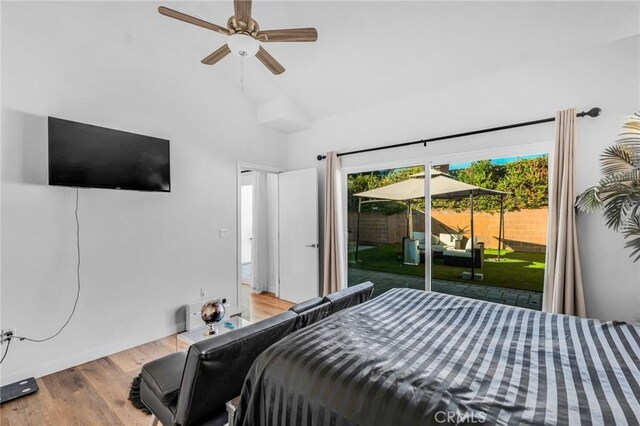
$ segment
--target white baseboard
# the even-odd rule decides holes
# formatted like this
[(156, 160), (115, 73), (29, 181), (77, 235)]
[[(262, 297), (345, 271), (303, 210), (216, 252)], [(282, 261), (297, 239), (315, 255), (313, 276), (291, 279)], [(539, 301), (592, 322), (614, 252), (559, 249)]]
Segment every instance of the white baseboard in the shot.
[(51, 361), (16, 372), (9, 374), (3, 374), (1, 378), (2, 385), (9, 384), (23, 379), (29, 377), (41, 377), (50, 374), (113, 354), (128, 349), (165, 337), (172, 335), (185, 330), (185, 324), (181, 323), (173, 326), (155, 330), (136, 336), (92, 349), (88, 351)]

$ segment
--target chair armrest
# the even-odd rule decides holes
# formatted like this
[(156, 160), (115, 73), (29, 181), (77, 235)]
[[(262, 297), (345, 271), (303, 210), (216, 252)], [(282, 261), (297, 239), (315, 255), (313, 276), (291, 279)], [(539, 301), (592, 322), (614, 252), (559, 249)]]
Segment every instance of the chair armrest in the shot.
[(298, 314), (306, 311), (316, 307), (323, 303), (323, 298), (319, 297), (318, 297), (298, 303), (290, 307), (289, 310)]
[(141, 374), (142, 379), (148, 387), (163, 405), (168, 406), (172, 404), (177, 398), (181, 382), (187, 356), (186, 352), (176, 352), (150, 362), (143, 366)]
[(330, 314), (332, 314), (339, 311), (365, 302), (370, 300), (374, 287), (373, 283), (369, 281), (352, 286), (330, 294), (324, 297), (324, 302), (330, 302), (331, 304)]
[(235, 422), (236, 411), (237, 411), (241, 397), (237, 395), (237, 397), (226, 403), (226, 405), (228, 416), (228, 424), (229, 426), (233, 426)]

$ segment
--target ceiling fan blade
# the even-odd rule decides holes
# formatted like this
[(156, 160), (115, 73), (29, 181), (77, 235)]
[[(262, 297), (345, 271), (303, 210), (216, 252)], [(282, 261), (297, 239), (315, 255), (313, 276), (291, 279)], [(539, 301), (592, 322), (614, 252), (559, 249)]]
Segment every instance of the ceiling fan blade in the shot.
[(282, 74), (286, 69), (268, 53), (264, 48), (260, 47), (256, 54), (256, 58), (260, 60), (260, 62), (264, 65), (275, 75)]
[(226, 43), (221, 47), (205, 58), (200, 62), (207, 65), (213, 65), (229, 54), (231, 51)]
[(158, 10), (160, 14), (185, 22), (207, 29), (226, 35), (230, 35), (228, 29), (206, 21), (200, 19), (162, 6), (159, 6)]
[(239, 21), (249, 24), (251, 18), (252, 0), (234, 0), (234, 4), (235, 18)]
[(313, 42), (317, 41), (318, 36), (316, 28), (293, 28), (291, 29), (281, 29), (260, 31), (257, 36), (260, 41), (265, 42)]

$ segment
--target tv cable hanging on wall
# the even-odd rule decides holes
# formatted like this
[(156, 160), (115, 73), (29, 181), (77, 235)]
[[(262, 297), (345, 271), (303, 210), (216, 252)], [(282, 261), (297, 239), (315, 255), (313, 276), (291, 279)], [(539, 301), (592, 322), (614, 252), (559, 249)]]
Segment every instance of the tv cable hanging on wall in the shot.
[[(1, 364), (6, 357), (13, 339), (17, 339), (21, 341), (25, 340), (29, 342), (40, 343), (50, 340), (59, 335), (67, 326), (75, 314), (80, 298), (81, 281), (80, 280), (80, 266), (81, 262), (80, 251), (80, 221), (78, 216), (78, 212), (80, 196), (80, 190), (76, 186), (76, 198), (74, 214), (76, 223), (76, 254), (77, 258), (76, 265), (76, 295), (71, 312), (62, 326), (54, 333), (50, 336), (38, 339), (31, 337), (14, 335), (12, 331), (7, 331), (2, 334), (2, 343), (7, 342), (7, 346), (0, 362)], [(4, 398), (1, 399), (4, 403)]]

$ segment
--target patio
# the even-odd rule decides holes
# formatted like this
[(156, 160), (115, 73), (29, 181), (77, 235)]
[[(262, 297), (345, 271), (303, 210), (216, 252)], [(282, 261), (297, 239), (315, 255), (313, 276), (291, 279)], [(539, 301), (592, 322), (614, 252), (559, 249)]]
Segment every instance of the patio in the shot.
[[(432, 290), (438, 292), (521, 307), (537, 310), (541, 310), (542, 293), (539, 292), (480, 284), (449, 281), (432, 279)], [(375, 285), (373, 297), (393, 288), (405, 288), (424, 289), (425, 282), (424, 278), (420, 277), (353, 268), (349, 268), (348, 275), (349, 285), (354, 285), (366, 281), (372, 281)]]

